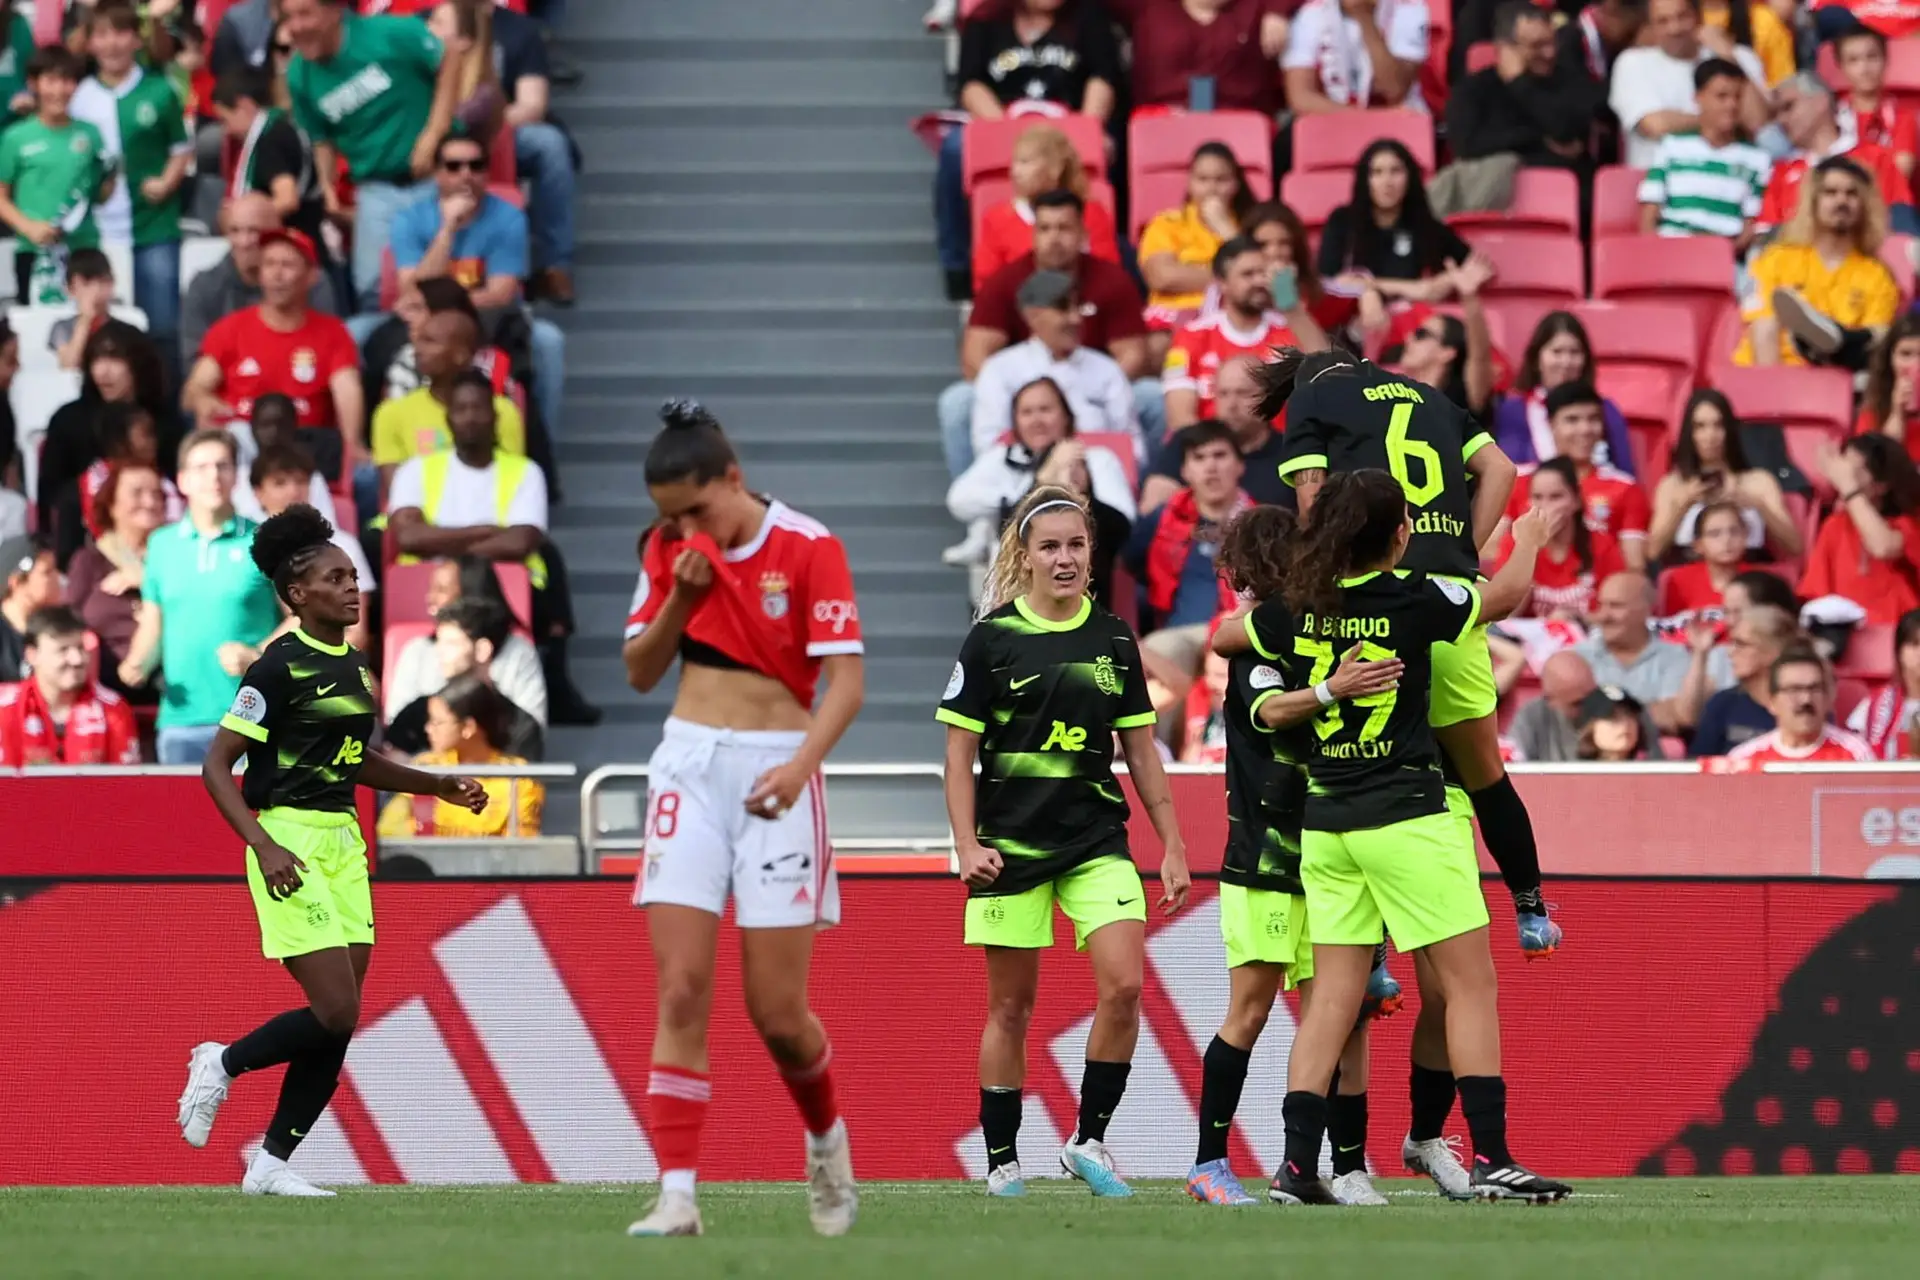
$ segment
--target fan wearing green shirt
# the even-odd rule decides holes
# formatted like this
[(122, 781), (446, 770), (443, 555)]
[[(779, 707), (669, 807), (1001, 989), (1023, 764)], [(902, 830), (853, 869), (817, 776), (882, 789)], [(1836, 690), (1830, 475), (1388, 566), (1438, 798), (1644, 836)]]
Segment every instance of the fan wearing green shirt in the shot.
[(124, 179), (94, 212), (100, 238), (106, 243), (132, 249), (134, 301), (147, 315), (148, 330), (164, 353), (175, 350), (180, 310), (180, 190), (192, 159), (182, 102), (163, 74), (143, 68), (136, 59), (142, 43), (140, 16), (123, 0), (103, 0), (87, 19), (85, 40), (97, 70), (80, 84), (72, 99), (71, 114), (99, 131), (109, 157), (117, 158)]
[(10, 122), (11, 118), (27, 115), (33, 108), (33, 97), (26, 89), (25, 69), (37, 47), (29, 20), (18, 12), (10, 10), (11, 19), (7, 29), (4, 45), (0, 45), (0, 114), (0, 125)]
[(73, 119), (69, 108), (85, 68), (80, 56), (61, 46), (51, 45), (37, 50), (27, 63), (27, 83), (36, 100), (35, 114), (19, 121), (0, 135), (0, 220), (16, 233), (15, 274), (17, 299), (36, 303), (33, 279), (52, 280), (54, 289), (63, 289), (65, 250), (99, 247), (99, 235), (92, 215), (95, 202), (110, 195), (118, 177), (108, 165), (102, 138), (93, 125)]

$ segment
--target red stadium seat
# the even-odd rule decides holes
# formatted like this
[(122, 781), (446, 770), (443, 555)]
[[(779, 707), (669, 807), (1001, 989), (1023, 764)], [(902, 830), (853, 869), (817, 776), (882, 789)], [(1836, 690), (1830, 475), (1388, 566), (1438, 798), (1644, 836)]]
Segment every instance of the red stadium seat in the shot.
[(1406, 145), (1425, 175), (1434, 172), (1434, 120), (1427, 113), (1398, 108), (1365, 110), (1298, 116), (1293, 123), (1293, 165), (1296, 170), (1332, 169), (1351, 170), (1358, 158), (1375, 140), (1393, 138)]
[[(1137, 492), (1139, 486), (1138, 463), (1135, 451), (1135, 438), (1130, 432), (1083, 432), (1075, 436), (1083, 445), (1104, 447), (1115, 455), (1126, 473), (1129, 485)], [(1157, 451), (1160, 441), (1148, 441), (1149, 453)]]
[(1510, 230), (1536, 230), (1579, 236), (1579, 192), (1577, 179), (1569, 171), (1543, 168), (1522, 168), (1516, 173), (1511, 203), (1504, 211), (1462, 213), (1448, 219), (1450, 224), (1464, 233), (1469, 229)]
[(1219, 111), (1208, 113), (1173, 112), (1135, 116), (1129, 126), (1129, 172), (1132, 204), (1130, 238), (1137, 238), (1140, 229), (1157, 213), (1179, 207), (1185, 200), (1187, 174), (1195, 149), (1211, 141), (1225, 144), (1239, 162), (1256, 197), (1264, 200), (1272, 191), (1272, 125), (1266, 117), (1251, 111)]
[(1735, 272), (1731, 240), (1713, 236), (1665, 237), (1650, 235), (1596, 239), (1593, 251), (1593, 297), (1613, 301), (1656, 301), (1687, 306), (1694, 314), (1697, 338), (1708, 336), (1724, 311), (1735, 305), (1733, 290)]
[(434, 635), (435, 625), (431, 620), (387, 623), (382, 639), (383, 672), (390, 673), (396, 671), (400, 656), (406, 645), (416, 638)]
[(1649, 494), (1667, 469), (1673, 435), (1691, 389), (1665, 371), (1627, 366), (1600, 370), (1596, 385), (1603, 395), (1613, 401), (1627, 421), (1636, 477)]
[(1466, 54), (1465, 67), (1469, 75), (1494, 65), (1497, 60), (1497, 45), (1492, 41), (1479, 41), (1470, 46)]
[[(384, 616), (389, 630), (397, 623), (431, 623), (431, 615), (427, 612), (426, 594), (433, 567), (431, 562), (408, 564), (393, 563), (385, 567), (382, 587)], [(531, 588), (528, 573), (524, 565), (510, 562), (496, 562), (494, 568), (518, 630), (527, 631), (531, 620)]]
[(1699, 342), (1694, 314), (1687, 307), (1656, 302), (1617, 303), (1588, 301), (1571, 308), (1587, 331), (1597, 370), (1629, 368), (1663, 371), (1682, 384), (1693, 383)]
[(1603, 166), (1595, 173), (1593, 199), (1593, 235), (1596, 241), (1603, 237), (1640, 234), (1640, 204), (1637, 193), (1645, 171), (1625, 166)]
[(1745, 321), (1738, 306), (1734, 305), (1724, 309), (1717, 318), (1704, 346), (1700, 365), (1695, 377), (1702, 377), (1705, 371), (1731, 362), (1733, 357), (1745, 335)]
[(1486, 231), (1479, 231), (1469, 238), (1473, 248), (1493, 261), (1496, 274), (1482, 292), (1487, 299), (1506, 303), (1519, 301), (1540, 302), (1551, 308), (1571, 305), (1584, 297), (1584, 275), (1579, 241), (1576, 236), (1522, 231)]
[(1837, 677), (1833, 711), (1834, 722), (1844, 725), (1857, 707), (1872, 696), (1874, 690), (1867, 682), (1847, 677)]
[(1898, 669), (1894, 643), (1896, 628), (1890, 625), (1863, 624), (1854, 630), (1836, 667), (1837, 675), (1877, 685), (1892, 679)]
[(1295, 170), (1284, 175), (1281, 181), (1281, 198), (1301, 219), (1308, 230), (1316, 238), (1333, 211), (1347, 204), (1352, 193), (1353, 177), (1349, 171), (1327, 170), (1308, 172)]
[(1920, 106), (1920, 48), (1915, 41), (1902, 39), (1888, 41), (1886, 89), (1898, 107), (1911, 109)]
[(394, 253), (390, 246), (382, 250), (378, 291), (379, 305), (382, 311), (389, 312), (393, 310), (398, 299), (400, 285), (397, 265)]
[(1056, 117), (1035, 113), (995, 120), (973, 120), (966, 125), (963, 137), (963, 182), (969, 195), (982, 177), (1005, 177), (1009, 171), (1014, 140), (1029, 128), (1044, 124), (1059, 129), (1072, 141), (1090, 176), (1105, 177), (1105, 135), (1100, 121), (1088, 116), (1075, 114)]
[(1893, 275), (1901, 296), (1903, 310), (1913, 300), (1915, 293), (1916, 273), (1912, 254), (1918, 242), (1914, 236), (1896, 233), (1888, 235), (1881, 245), (1879, 257)]
[(1726, 395), (1736, 414), (1746, 421), (1759, 423), (1778, 422), (1782, 427), (1788, 454), (1824, 502), (1832, 494), (1817, 461), (1823, 444), (1839, 445), (1851, 432), (1853, 381), (1849, 371), (1805, 366), (1741, 367), (1721, 364), (1710, 371), (1711, 384)]

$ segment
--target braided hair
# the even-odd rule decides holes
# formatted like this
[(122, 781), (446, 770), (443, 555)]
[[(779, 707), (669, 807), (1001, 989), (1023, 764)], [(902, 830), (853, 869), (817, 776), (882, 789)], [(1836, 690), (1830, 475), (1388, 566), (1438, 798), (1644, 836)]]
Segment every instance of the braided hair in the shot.
[(296, 503), (266, 521), (256, 530), (250, 554), (258, 570), (272, 582), (278, 596), (290, 609), (295, 606), (289, 595), (291, 585), (301, 577), (330, 545), (334, 532), (333, 527), (316, 509), (306, 503)]

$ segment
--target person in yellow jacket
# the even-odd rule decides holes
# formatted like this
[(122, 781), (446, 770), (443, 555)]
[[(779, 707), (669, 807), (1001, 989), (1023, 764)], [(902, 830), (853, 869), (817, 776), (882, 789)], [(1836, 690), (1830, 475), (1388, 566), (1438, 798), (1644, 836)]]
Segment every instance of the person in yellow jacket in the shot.
[[(396, 795), (381, 813), (377, 829), (382, 836), (507, 837), (540, 835), (545, 788), (531, 779), (489, 777), (480, 781), (488, 804), (480, 813), (443, 801)], [(482, 678), (470, 674), (455, 678), (429, 700), (426, 730), (431, 749), (413, 760), (419, 766), (522, 765), (525, 760), (503, 753), (496, 744), (503, 736), (504, 698)]]
[(541, 467), (504, 447), (498, 435), (499, 416), (492, 385), (484, 375), (469, 369), (456, 375), (446, 408), (453, 446), (407, 460), (395, 474), (388, 498), (389, 523), (403, 557), (436, 558), (475, 554), (497, 561), (526, 561), (537, 555), (544, 539), (548, 515), (547, 486)]

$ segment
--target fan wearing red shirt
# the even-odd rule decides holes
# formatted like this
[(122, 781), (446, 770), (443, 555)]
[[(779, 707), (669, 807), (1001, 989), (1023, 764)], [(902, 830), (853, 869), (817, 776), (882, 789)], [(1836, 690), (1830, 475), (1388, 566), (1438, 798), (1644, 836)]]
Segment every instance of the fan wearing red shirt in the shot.
[(1920, 0), (1814, 0), (1812, 7), (1816, 32), (1823, 38), (1831, 38), (1856, 26), (1864, 26), (1889, 40), (1900, 39), (1920, 31)]
[(355, 461), (366, 457), (364, 396), (357, 347), (343, 321), (308, 308), (308, 297), (319, 262), (312, 242), (298, 230), (274, 229), (261, 232), (261, 303), (226, 316), (210, 328), (183, 393), (183, 403), (201, 425), (218, 426), (236, 419), (250, 420), (255, 399), (272, 391), (293, 399), (300, 428), (332, 428), (340, 432), (349, 474)]
[[(1577, 381), (1561, 384), (1547, 393), (1545, 404), (1557, 456), (1567, 458), (1578, 474), (1586, 521), (1591, 529), (1608, 534), (1618, 545), (1627, 568), (1640, 572), (1646, 568), (1646, 540), (1650, 517), (1650, 501), (1633, 476), (1609, 466), (1594, 464), (1594, 453), (1605, 433), (1602, 398), (1589, 382)], [(1505, 516), (1511, 521), (1529, 506), (1528, 480), (1537, 466), (1523, 464)]]
[[(837, 1112), (826, 1032), (808, 1005), (805, 977), (817, 928), (839, 922), (840, 900), (828, 833), (820, 766), (859, 712), (864, 689), (863, 644), (852, 579), (842, 545), (818, 522), (747, 490), (737, 458), (719, 423), (696, 403), (676, 400), (661, 410), (666, 425), (647, 451), (645, 478), (661, 519), (646, 537), (623, 653), (630, 685), (644, 693), (662, 681), (678, 654), (683, 670), (661, 743), (651, 758), (644, 858), (633, 900), (646, 909), (659, 995), (646, 1123), (661, 1168), (661, 1197), (635, 1234), (697, 1233), (699, 1220), (693, 1197), (699, 1140), (709, 1101), (708, 1017), (719, 920), (731, 895), (738, 928), (747, 1008), (804, 1121), (814, 1226), (824, 1234), (840, 1234), (851, 1224), (856, 1198), (845, 1128)], [(829, 686), (815, 709), (815, 682), (824, 671)]]
[(1798, 594), (1806, 601), (1837, 594), (1860, 605), (1873, 625), (1895, 625), (1902, 614), (1920, 604), (1920, 476), (1903, 446), (1882, 434), (1849, 438), (1841, 452), (1828, 454), (1822, 459), (1827, 478), (1839, 496), (1834, 511), (1822, 524), (1804, 568)]
[[(1586, 622), (1596, 607), (1599, 583), (1627, 568), (1617, 543), (1607, 532), (1590, 528), (1583, 520), (1566, 518), (1578, 504), (1576, 475), (1571, 460), (1560, 456), (1533, 467), (1522, 498), (1543, 512), (1552, 528), (1554, 519), (1561, 519), (1557, 533), (1539, 552), (1529, 600), (1514, 616), (1546, 618), (1563, 617)], [(1494, 571), (1512, 555), (1513, 543), (1510, 533), (1504, 537)]]
[(1904, 203), (1911, 198), (1910, 186), (1920, 152), (1920, 129), (1913, 109), (1899, 105), (1885, 90), (1887, 66), (1887, 38), (1868, 27), (1839, 35), (1833, 42), (1835, 58), (1848, 87), (1840, 93), (1844, 101), (1840, 122), (1863, 142), (1875, 144), (1890, 153), (1902, 180), (1891, 200)]
[(1920, 468), (1920, 319), (1910, 315), (1900, 317), (1875, 346), (1869, 363), (1867, 384), (1853, 429), (1855, 434), (1882, 434), (1899, 441)]
[[(1167, 428), (1170, 433), (1215, 415), (1214, 381), (1222, 365), (1240, 356), (1251, 357), (1264, 363), (1276, 348), (1292, 346), (1307, 350), (1324, 349), (1327, 340), (1295, 299), (1296, 309), (1290, 316), (1276, 312), (1264, 251), (1251, 238), (1236, 236), (1222, 245), (1213, 258), (1212, 269), (1221, 307), (1179, 328), (1172, 339), (1162, 373)], [(1298, 319), (1307, 333), (1299, 337), (1289, 323)]]
[(17, 684), (0, 685), (0, 768), (50, 764), (75, 765), (136, 764), (140, 762), (139, 736), (132, 710), (119, 695), (98, 685), (90, 676), (86, 625), (72, 609), (59, 605), (40, 608), (29, 616), (25, 630), (26, 654), (33, 675)]
[(1693, 549), (1700, 558), (1666, 571), (1660, 576), (1657, 614), (1664, 619), (1696, 614), (1717, 620), (1723, 607), (1725, 590), (1738, 575), (1754, 567), (1744, 562), (1747, 533), (1742, 507), (1731, 501), (1716, 501), (1703, 507), (1697, 519)]
[(1873, 750), (1863, 737), (1829, 723), (1834, 701), (1834, 680), (1829, 666), (1810, 649), (1796, 648), (1783, 653), (1769, 668), (1769, 706), (1777, 728), (1734, 747), (1725, 757), (1730, 765), (1744, 769), (1772, 762), (1804, 763), (1810, 761), (1873, 762)]
[(1912, 203), (1908, 185), (1889, 149), (1843, 132), (1837, 117), (1832, 91), (1805, 76), (1795, 76), (1775, 88), (1776, 118), (1796, 151), (1792, 158), (1775, 162), (1765, 191), (1757, 225), (1763, 228), (1784, 225), (1796, 211), (1801, 183), (1812, 166), (1830, 157), (1844, 155), (1873, 176), (1881, 196), (1890, 205)]

